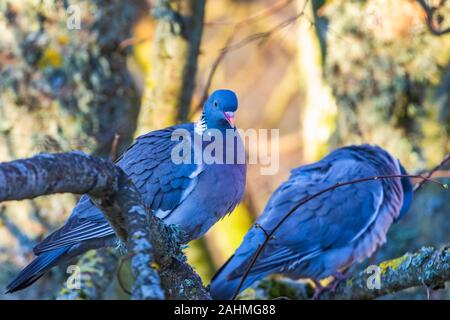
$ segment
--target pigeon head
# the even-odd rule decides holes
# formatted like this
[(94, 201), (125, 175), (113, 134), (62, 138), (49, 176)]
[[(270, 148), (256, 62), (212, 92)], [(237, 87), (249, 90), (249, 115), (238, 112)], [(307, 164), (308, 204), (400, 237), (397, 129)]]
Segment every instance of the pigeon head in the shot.
[[(398, 220), (409, 210), (413, 197), (413, 188), (410, 177), (402, 177), (401, 180), (402, 185), (404, 194), (402, 207), (398, 216), (397, 219)], [(401, 173), (405, 175), (408, 174), (404, 167), (399, 162)]]
[(237, 109), (238, 105), (237, 95), (232, 91), (223, 89), (221, 90), (217, 90), (212, 93), (207, 100), (204, 105), (203, 113), (201, 123), (208, 129), (215, 129), (224, 130), (236, 127), (235, 126), (234, 117), (234, 113)]

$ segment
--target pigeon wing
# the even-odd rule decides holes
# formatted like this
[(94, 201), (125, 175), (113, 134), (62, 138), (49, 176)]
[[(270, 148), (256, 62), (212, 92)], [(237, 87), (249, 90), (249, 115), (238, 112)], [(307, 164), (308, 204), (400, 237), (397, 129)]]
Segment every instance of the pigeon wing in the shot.
[[(177, 129), (183, 129), (190, 134), (193, 130), (193, 124), (176, 126), (151, 132), (138, 138), (118, 160), (117, 164), (127, 173), (141, 193), (146, 206), (151, 209), (162, 219), (168, 216), (178, 205), (184, 201), (196, 185), (203, 168), (200, 164), (175, 164), (171, 158), (172, 149), (179, 141), (171, 139), (173, 132)], [(91, 239), (114, 235), (114, 231), (104, 216), (87, 195), (83, 195), (65, 225), (51, 234), (33, 249), (35, 254)]]
[[(319, 196), (299, 207), (275, 232), (275, 239), (270, 240), (252, 269), (252, 273), (276, 272), (318, 255), (325, 250), (342, 247), (356, 240), (367, 230), (377, 217), (383, 198), (383, 191), (382, 182), (378, 180), (343, 186)], [(355, 159), (347, 158), (330, 162), (325, 159), (314, 164), (301, 167), (293, 171), (290, 178), (275, 191), (257, 222), (262, 227), (252, 228), (240, 248), (236, 251), (235, 255), (249, 256), (249, 251), (256, 251), (257, 246), (261, 244), (265, 237), (264, 233), (270, 232), (287, 213), (302, 200), (320, 191), (337, 183), (377, 175), (377, 170)], [(247, 268), (249, 263), (248, 259), (231, 274), (230, 278), (242, 276)]]

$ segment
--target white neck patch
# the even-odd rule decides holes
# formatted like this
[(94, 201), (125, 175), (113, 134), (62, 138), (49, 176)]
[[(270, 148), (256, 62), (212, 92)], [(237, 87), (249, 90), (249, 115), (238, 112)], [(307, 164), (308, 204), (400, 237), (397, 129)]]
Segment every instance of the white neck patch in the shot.
[(194, 132), (200, 135), (202, 135), (205, 131), (207, 129), (206, 120), (203, 112), (201, 118), (197, 121), (195, 122), (194, 127)]

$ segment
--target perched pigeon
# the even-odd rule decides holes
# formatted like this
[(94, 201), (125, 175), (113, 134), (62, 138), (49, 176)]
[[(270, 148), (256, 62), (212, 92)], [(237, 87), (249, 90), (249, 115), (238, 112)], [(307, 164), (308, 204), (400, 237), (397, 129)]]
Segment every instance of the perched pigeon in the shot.
[[(230, 147), (233, 152), (244, 151), (238, 147), (241, 142), (234, 125), (234, 113), (237, 109), (238, 103), (235, 93), (228, 90), (218, 90), (213, 93), (205, 103), (201, 119), (196, 123), (182, 124), (151, 132), (139, 137), (116, 163), (129, 175), (141, 193), (146, 205), (150, 209), (167, 224), (178, 225), (183, 242), (188, 242), (201, 236), (215, 223), (226, 214), (231, 212), (242, 199), (245, 187), (246, 173), (246, 162), (237, 162), (235, 156), (231, 162), (223, 163), (206, 163), (206, 161), (194, 161), (195, 146), (201, 146), (200, 153), (215, 140), (199, 139), (200, 144), (194, 144), (195, 138), (210, 136), (212, 131), (235, 133), (234, 140), (235, 144), (228, 147), (225, 138), (221, 146), (225, 155)], [(34, 252), (37, 256), (7, 287), (7, 292), (12, 292), (28, 287), (49, 269), (90, 249), (117, 245), (117, 240), (113, 230), (101, 212), (93, 203), (87, 195), (83, 195), (64, 226), (50, 235), (34, 248)], [(179, 137), (186, 133), (185, 139), (189, 137), (191, 154), (184, 155), (185, 163), (176, 163), (171, 152), (181, 143)]]
[[(356, 261), (360, 261), (373, 254), (376, 249), (386, 241), (386, 234), (391, 224), (400, 218), (409, 208), (412, 198), (412, 186), (409, 178), (396, 178), (392, 179), (381, 179), (343, 186), (323, 194), (299, 207), (277, 230), (257, 259), (241, 289), (243, 290), (259, 279), (270, 274), (282, 274), (294, 278), (309, 278), (318, 280), (340, 272)], [(343, 147), (334, 151), (318, 162), (300, 167), (293, 170), (289, 179), (275, 191), (255, 225), (249, 230), (240, 246), (233, 255), (217, 273), (211, 282), (211, 294), (214, 299), (228, 299), (232, 298), (257, 249), (263, 242), (266, 236), (289, 211), (303, 199), (337, 183), (373, 176), (407, 174), (402, 165), (386, 151), (377, 146), (363, 145)]]

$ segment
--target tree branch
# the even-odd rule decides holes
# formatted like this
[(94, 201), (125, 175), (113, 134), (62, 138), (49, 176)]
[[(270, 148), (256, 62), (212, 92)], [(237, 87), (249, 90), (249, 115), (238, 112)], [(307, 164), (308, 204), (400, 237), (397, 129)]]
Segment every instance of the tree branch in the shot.
[(417, 1), (420, 5), (424, 11), (426, 16), (426, 23), (429, 30), (433, 35), (437, 36), (441, 36), (445, 34), (450, 33), (450, 27), (445, 28), (441, 29), (439, 18), (440, 17), (435, 14), (439, 9), (439, 7), (429, 6), (425, 0), (417, 0)]
[[(326, 300), (335, 299), (346, 299), (364, 300), (371, 299), (398, 292), (405, 289), (424, 285), (432, 289), (444, 288), (446, 282), (450, 280), (450, 247), (445, 247), (441, 249), (437, 249), (430, 247), (424, 247), (413, 254), (407, 253), (401, 257), (394, 259), (382, 262), (375, 267), (371, 266), (353, 276), (349, 279), (338, 284), (334, 292), (327, 290), (321, 294), (320, 299)], [(296, 281), (284, 278), (280, 279), (276, 279), (266, 278), (254, 286), (257, 296), (268, 298), (286, 297), (292, 299), (310, 299), (313, 294), (313, 289), (310, 283), (303, 281)], [(374, 285), (377, 278), (380, 285), (378, 290)], [(376, 277), (376, 272), (379, 272), (379, 277)]]
[(203, 28), (203, 23), (205, 7), (205, 0), (154, 0), (151, 6), (151, 13), (156, 23), (156, 28), (152, 39), (151, 66), (150, 73), (146, 75), (149, 83), (144, 87), (143, 100), (138, 120), (137, 135), (142, 134), (154, 129), (168, 126), (178, 123), (187, 122), (195, 81), (198, 59)]
[[(42, 195), (65, 192), (70, 192), (80, 194), (88, 194), (102, 211), (120, 239), (128, 243), (129, 248), (133, 251), (132, 265), (137, 277), (134, 287), (132, 297), (136, 299), (164, 299), (164, 294), (161, 288), (159, 274), (149, 266), (153, 258), (153, 248), (149, 240), (149, 235), (147, 225), (147, 213), (139, 193), (125, 173), (111, 162), (98, 158), (91, 157), (79, 152), (57, 154), (43, 154), (30, 158), (0, 164), (0, 201), (29, 199)], [(123, 213), (127, 213), (124, 217)]]
[(327, 292), (320, 298), (325, 299), (373, 299), (385, 295), (397, 292), (405, 289), (424, 285), (432, 289), (444, 288), (446, 282), (450, 280), (450, 250), (448, 246), (441, 249), (435, 249), (431, 247), (423, 247), (414, 254), (407, 253), (401, 257), (383, 262), (378, 265), (380, 273), (380, 289), (368, 289), (367, 283), (368, 277), (374, 274), (366, 269), (348, 280), (339, 284), (336, 289), (335, 293)]
[[(437, 165), (435, 167), (428, 171), (426, 175), (423, 175), (427, 178), (431, 178), (436, 172), (444, 167), (450, 160), (450, 154), (446, 154), (442, 161)], [(423, 179), (422, 178), (414, 187), (413, 189), (415, 193), (416, 192), (421, 189), (424, 184), (427, 181)]]
[(152, 244), (155, 249), (155, 259), (157, 263), (156, 268), (158, 269), (162, 284), (165, 289), (166, 299), (185, 300), (211, 300), (209, 292), (205, 289), (199, 276), (187, 262), (178, 241), (178, 229), (174, 226), (168, 226), (161, 222), (161, 220), (152, 214), (148, 215), (149, 221), (149, 230), (151, 237)]
[(118, 252), (111, 248), (103, 248), (95, 251), (91, 250), (84, 254), (78, 261), (77, 265), (80, 269), (80, 285), (79, 289), (71, 289), (64, 285), (60, 291), (56, 299), (59, 300), (92, 300), (101, 299), (104, 293), (113, 280), (117, 266)]
[(308, 1), (306, 1), (304, 6), (300, 12), (273, 27), (269, 30), (262, 32), (253, 34), (236, 43), (232, 43), (235, 37), (244, 25), (249, 24), (257, 20), (277, 12), (290, 4), (293, 0), (286, 0), (282, 2), (276, 3), (270, 7), (245, 19), (234, 24), (232, 30), (225, 43), (224, 47), (220, 50), (218, 55), (213, 63), (203, 90), (202, 96), (199, 102), (193, 110), (194, 112), (201, 110), (209, 94), (209, 90), (218, 67), (222, 62), (228, 52), (239, 49), (244, 46), (254, 41), (260, 41), (260, 43), (266, 40), (276, 32), (288, 26), (297, 21), (300, 17), (304, 16), (304, 12)]
[[(114, 229), (118, 237), (127, 243), (128, 247), (132, 252), (131, 265), (136, 277), (132, 292), (132, 299), (164, 299), (164, 294), (160, 283), (166, 288), (167, 297), (182, 297), (191, 298), (190, 293), (195, 292), (194, 298), (209, 298), (208, 294), (202, 285), (200, 278), (185, 262), (177, 241), (177, 236), (170, 227), (165, 226), (161, 220), (147, 212), (139, 193), (127, 175), (118, 167), (109, 161), (94, 157), (78, 152), (57, 154), (42, 154), (32, 158), (13, 161), (0, 164), (0, 201), (29, 199), (42, 195), (66, 192), (81, 194), (88, 194), (101, 210)], [(153, 267), (154, 256), (160, 267), (161, 279)], [(178, 268), (165, 270), (166, 265), (173, 265)]]

